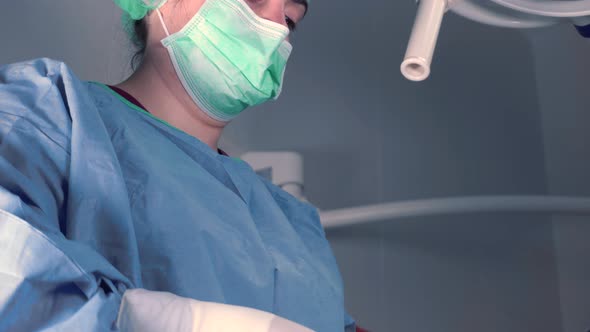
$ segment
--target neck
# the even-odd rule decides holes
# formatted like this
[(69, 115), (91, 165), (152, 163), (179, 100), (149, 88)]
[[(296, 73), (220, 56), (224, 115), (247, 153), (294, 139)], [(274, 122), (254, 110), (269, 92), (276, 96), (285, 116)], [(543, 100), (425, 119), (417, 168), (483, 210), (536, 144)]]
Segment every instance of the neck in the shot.
[(217, 152), (218, 142), (226, 123), (212, 119), (197, 106), (186, 92), (175, 72), (171, 63), (164, 65), (157, 65), (147, 54), (139, 69), (125, 81), (116, 86), (126, 91), (138, 100), (153, 115), (165, 121), (175, 127), (200, 140)]

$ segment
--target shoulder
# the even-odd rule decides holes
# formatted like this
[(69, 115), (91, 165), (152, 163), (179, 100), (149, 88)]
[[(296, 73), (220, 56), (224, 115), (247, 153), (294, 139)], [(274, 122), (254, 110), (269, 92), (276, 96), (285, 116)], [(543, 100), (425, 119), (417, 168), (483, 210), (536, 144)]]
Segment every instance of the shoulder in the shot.
[(0, 67), (0, 119), (3, 125), (15, 128), (36, 128), (55, 141), (64, 144), (71, 131), (71, 119), (70, 108), (75, 104), (79, 94), (84, 92), (84, 85), (71, 71), (65, 63), (47, 58), (41, 58), (7, 65)]
[(17, 84), (29, 87), (40, 87), (49, 83), (58, 84), (61, 78), (73, 76), (68, 66), (63, 62), (47, 58), (40, 58), (31, 60), (0, 66), (0, 83), (3, 85)]

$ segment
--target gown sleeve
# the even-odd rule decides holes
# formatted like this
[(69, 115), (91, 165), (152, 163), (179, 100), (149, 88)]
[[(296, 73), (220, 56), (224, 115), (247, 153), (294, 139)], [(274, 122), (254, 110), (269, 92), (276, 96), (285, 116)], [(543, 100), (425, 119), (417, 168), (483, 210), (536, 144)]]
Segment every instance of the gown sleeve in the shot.
[(90, 246), (69, 239), (65, 236), (70, 152), (70, 120), (66, 111), (68, 102), (59, 86), (65, 84), (58, 70), (49, 65), (47, 61), (0, 67), (0, 331), (30, 331), (45, 330), (82, 331), (108, 331), (114, 329), (122, 295), (130, 283), (108, 261)]

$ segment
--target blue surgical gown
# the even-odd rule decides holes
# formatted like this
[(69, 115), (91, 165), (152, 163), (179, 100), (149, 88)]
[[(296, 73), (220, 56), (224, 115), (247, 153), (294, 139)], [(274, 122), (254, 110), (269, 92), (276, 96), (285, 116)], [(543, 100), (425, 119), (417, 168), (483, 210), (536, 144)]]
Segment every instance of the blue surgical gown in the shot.
[(132, 288), (171, 292), (182, 297), (249, 307), (271, 312), (319, 331), (341, 331), (353, 322), (344, 309), (341, 277), (315, 208), (296, 199), (260, 177), (243, 161), (218, 154), (200, 141), (143, 112), (101, 84), (81, 81), (62, 63), (47, 58), (0, 67), (0, 331), (60, 330), (71, 331), (100, 331), (113, 330), (123, 292)]

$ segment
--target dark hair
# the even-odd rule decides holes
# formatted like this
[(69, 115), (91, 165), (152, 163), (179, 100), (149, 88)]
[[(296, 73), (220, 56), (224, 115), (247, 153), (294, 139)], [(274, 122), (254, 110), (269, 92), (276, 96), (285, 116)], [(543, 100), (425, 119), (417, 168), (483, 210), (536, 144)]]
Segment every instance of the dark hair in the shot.
[(147, 35), (148, 33), (145, 18), (138, 20), (133, 21), (133, 29), (134, 35), (132, 39), (133, 44), (137, 48), (131, 60), (131, 67), (134, 72), (142, 61), (145, 54), (147, 41)]

